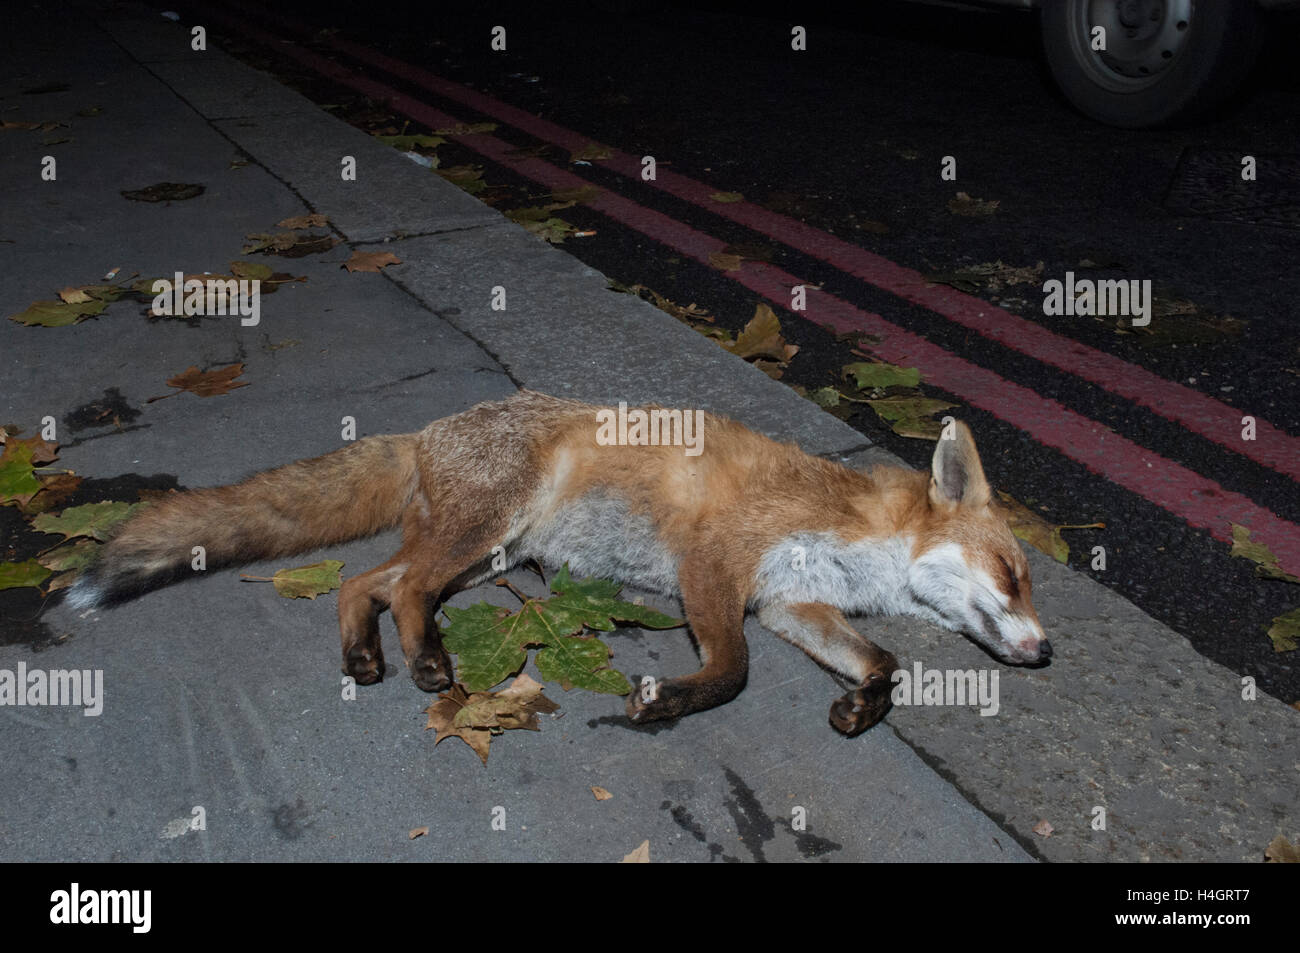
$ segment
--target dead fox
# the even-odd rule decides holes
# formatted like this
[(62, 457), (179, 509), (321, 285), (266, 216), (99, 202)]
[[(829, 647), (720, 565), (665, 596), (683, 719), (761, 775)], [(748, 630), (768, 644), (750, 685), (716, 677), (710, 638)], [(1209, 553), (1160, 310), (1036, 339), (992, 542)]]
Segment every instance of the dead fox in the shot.
[(67, 595), (74, 608), (112, 604), (190, 574), (191, 549), (203, 545), (210, 568), (290, 555), (402, 525), (403, 544), (388, 562), (343, 582), (338, 601), (344, 672), (363, 684), (378, 682), (385, 672), (377, 614), (390, 607), (413, 681), (425, 691), (443, 691), (452, 685), (453, 670), (433, 617), (445, 597), (499, 574), (490, 565), (496, 546), (511, 565), (528, 559), (679, 596), (704, 663), (696, 674), (658, 680), (655, 692), (633, 691), (625, 707), (634, 723), (675, 717), (726, 703), (743, 688), (749, 658), (742, 623), (747, 609), (765, 626), (858, 686), (833, 702), (829, 721), (842, 733), (855, 734), (875, 724), (888, 710), (896, 659), (851, 628), (842, 614), (911, 614), (968, 635), (1005, 662), (1035, 663), (1052, 655), (1033, 606), (1027, 564), (1018, 542), (994, 507), (972, 436), (963, 423), (937, 445), (930, 474), (885, 466), (862, 473), (755, 434), (734, 421), (696, 411), (707, 442), (692, 456), (667, 439), (656, 445), (607, 445), (596, 437), (610, 409), (525, 391), (434, 422), (420, 433), (369, 437), (332, 453), (257, 474), (236, 485), (189, 491), (155, 502), (125, 523)]

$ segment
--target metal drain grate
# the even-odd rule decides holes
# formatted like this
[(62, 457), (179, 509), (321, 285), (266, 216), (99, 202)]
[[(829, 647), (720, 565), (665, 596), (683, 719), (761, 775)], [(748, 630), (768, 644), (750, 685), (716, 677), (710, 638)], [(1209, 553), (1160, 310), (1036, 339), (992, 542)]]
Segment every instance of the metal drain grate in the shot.
[(1300, 155), (1256, 155), (1256, 181), (1245, 181), (1241, 178), (1243, 153), (1236, 151), (1186, 149), (1182, 154), (1165, 199), (1164, 207), (1175, 214), (1201, 217), (1221, 221), (1300, 230)]

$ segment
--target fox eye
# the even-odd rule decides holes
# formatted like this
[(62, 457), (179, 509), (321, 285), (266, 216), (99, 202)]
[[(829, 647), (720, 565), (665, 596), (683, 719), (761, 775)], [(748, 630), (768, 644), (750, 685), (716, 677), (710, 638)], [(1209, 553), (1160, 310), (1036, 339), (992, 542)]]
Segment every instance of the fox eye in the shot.
[(1003, 578), (1007, 591), (1012, 599), (1017, 598), (1020, 594), (1018, 579), (1013, 567), (1005, 558), (1000, 556), (999, 559), (1002, 565), (1004, 571)]

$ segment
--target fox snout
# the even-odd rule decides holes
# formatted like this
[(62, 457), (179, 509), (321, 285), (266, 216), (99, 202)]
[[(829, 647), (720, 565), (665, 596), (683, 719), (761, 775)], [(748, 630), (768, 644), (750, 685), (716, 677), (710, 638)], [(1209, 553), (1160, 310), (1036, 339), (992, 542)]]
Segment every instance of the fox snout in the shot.
[(1020, 652), (1024, 655), (1027, 662), (1038, 662), (1045, 661), (1051, 658), (1053, 654), (1052, 646), (1046, 638), (1029, 637), (1021, 641), (1018, 646)]

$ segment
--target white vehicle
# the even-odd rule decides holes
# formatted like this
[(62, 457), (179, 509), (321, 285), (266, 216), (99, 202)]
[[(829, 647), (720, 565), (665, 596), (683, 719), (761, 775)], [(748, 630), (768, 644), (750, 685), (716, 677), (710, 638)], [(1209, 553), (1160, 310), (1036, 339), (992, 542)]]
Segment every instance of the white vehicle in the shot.
[(1038, 9), (1043, 47), (1051, 70), (1064, 95), (1083, 113), (1106, 124), (1134, 128), (1171, 124), (1184, 121), (1216, 107), (1236, 92), (1254, 64), (1263, 37), (1262, 16), (1267, 10), (1300, 7), (1300, 0), (973, 0), (977, 4)]

